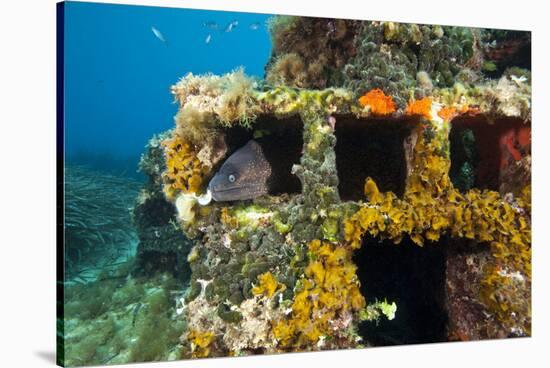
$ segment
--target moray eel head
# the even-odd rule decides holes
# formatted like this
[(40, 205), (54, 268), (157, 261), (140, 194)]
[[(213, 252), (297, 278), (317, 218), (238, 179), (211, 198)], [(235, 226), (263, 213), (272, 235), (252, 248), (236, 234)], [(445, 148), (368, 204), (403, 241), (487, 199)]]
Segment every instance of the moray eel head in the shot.
[(251, 199), (269, 193), (268, 181), (272, 172), (269, 162), (265, 158), (262, 148), (255, 140), (250, 140), (248, 143), (233, 153), (223, 164), (219, 170), (211, 180), (208, 187), (212, 194), (212, 198), (216, 201), (231, 201)]

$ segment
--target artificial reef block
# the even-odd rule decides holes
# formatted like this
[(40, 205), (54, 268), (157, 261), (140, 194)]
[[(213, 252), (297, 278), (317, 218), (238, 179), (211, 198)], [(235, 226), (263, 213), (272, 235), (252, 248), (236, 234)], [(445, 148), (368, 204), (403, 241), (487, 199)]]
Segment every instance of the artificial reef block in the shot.
[[(434, 88), (429, 97), (411, 98), (405, 104), (393, 103), (404, 96), (376, 89), (364, 91), (359, 99), (350, 89), (334, 88), (315, 90), (292, 88), (284, 84), (262, 89), (240, 71), (223, 76), (186, 76), (172, 89), (180, 106), (175, 128), (163, 136), (164, 171), (155, 182), (168, 201), (177, 207), (183, 195), (191, 197), (176, 224), (194, 244), (189, 257), (191, 285), (182, 310), (191, 332), (181, 336), (187, 356), (199, 357), (356, 347), (371, 344), (405, 343), (530, 334), (530, 86), (509, 76), (470, 87)], [(252, 140), (259, 142), (264, 156), (275, 174), (269, 193), (251, 199), (224, 201), (208, 198), (209, 183), (236, 152)], [(496, 185), (483, 186), (483, 159), (493, 147), (500, 155)], [(394, 337), (381, 338), (373, 319), (393, 329), (397, 324), (408, 333), (400, 340)], [(408, 293), (400, 292), (383, 281), (387, 271), (410, 283)], [(463, 264), (483, 248), (482, 266), (473, 275), (465, 275)], [(424, 321), (437, 317), (438, 328), (430, 332), (422, 331), (423, 323), (405, 323), (415, 313), (423, 313)], [(254, 169), (237, 160), (235, 172), (227, 172), (228, 189), (243, 170), (248, 174)], [(479, 334), (463, 335), (462, 325), (491, 326)], [(478, 316), (492, 315), (491, 320), (468, 320), (461, 311), (474, 308)], [(454, 287), (464, 279), (475, 280), (477, 287), (465, 290)], [(451, 301), (466, 294), (473, 304), (462, 306)], [(451, 249), (464, 240), (472, 245), (459, 253)], [(432, 304), (424, 305), (413, 298), (415, 292)], [(399, 37), (390, 26), (385, 37)], [(418, 274), (418, 281), (409, 280), (409, 274)], [(254, 174), (245, 184), (254, 186)], [(493, 132), (491, 145), (485, 144)]]

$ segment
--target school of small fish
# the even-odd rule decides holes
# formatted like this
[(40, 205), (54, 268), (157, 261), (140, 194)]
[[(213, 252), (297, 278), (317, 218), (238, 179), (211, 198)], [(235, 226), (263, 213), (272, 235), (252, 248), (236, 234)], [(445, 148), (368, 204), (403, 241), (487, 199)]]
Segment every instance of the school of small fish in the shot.
[[(222, 29), (218, 23), (214, 21), (203, 21), (203, 27), (214, 31), (218, 31), (222, 30)], [(223, 28), (223, 32), (226, 33), (232, 32), (239, 24), (239, 20), (233, 20), (224, 27)], [(168, 43), (167, 42), (163, 34), (156, 27), (152, 26), (151, 29), (152, 32), (157, 39), (164, 43)], [(253, 31), (260, 29), (262, 23), (258, 22), (254, 22), (249, 24), (248, 28)], [(212, 40), (212, 35), (213, 34), (209, 33), (204, 40), (205, 44), (210, 44)]]
[(234, 28), (238, 26), (238, 24), (239, 24), (237, 20), (235, 20), (231, 22), (225, 27), (224, 32), (231, 32)]

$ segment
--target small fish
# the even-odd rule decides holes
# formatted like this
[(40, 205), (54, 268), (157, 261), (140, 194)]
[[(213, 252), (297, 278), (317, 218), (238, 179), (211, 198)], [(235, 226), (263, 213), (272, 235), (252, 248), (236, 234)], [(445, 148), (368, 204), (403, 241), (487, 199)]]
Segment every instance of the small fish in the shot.
[(214, 30), (218, 30), (219, 29), (219, 25), (216, 22), (212, 21), (205, 21), (203, 24), (204, 27)]
[(261, 25), (259, 22), (254, 22), (249, 25), (249, 29), (254, 30), (254, 31), (259, 29)]
[(211, 193), (212, 197), (215, 201), (230, 201), (251, 199), (268, 193), (268, 180), (271, 175), (271, 166), (265, 157), (261, 146), (254, 140), (250, 140), (247, 144), (233, 153), (223, 164), (219, 170), (209, 183), (208, 189)]
[(106, 364), (108, 363), (120, 354), (119, 352), (116, 352), (106, 359), (102, 361), (102, 364)]
[(132, 327), (134, 327), (136, 322), (137, 317), (140, 310), (143, 305), (142, 303), (138, 303), (134, 308), (133, 313), (132, 323)]
[(231, 32), (234, 28), (238, 26), (239, 23), (236, 19), (228, 24), (224, 30), (226, 32)]
[(211, 39), (211, 34), (208, 34), (205, 40), (205, 43), (208, 44), (210, 43)]
[(151, 31), (152, 31), (156, 38), (158, 38), (161, 42), (166, 43), (166, 40), (160, 31), (153, 26), (152, 28), (151, 26)]

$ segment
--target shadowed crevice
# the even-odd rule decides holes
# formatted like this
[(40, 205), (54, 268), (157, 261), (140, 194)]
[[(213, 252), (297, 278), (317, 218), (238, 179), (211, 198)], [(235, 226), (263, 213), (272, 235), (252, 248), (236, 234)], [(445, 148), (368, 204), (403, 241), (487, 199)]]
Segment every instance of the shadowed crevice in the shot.
[(444, 308), (445, 288), (445, 261), (444, 240), (437, 243), (428, 243), (421, 247), (414, 244), (408, 237), (404, 237), (400, 244), (365, 237), (361, 248), (355, 252), (353, 259), (358, 268), (357, 273), (361, 283), (361, 291), (369, 304), (386, 299), (389, 303), (396, 302), (397, 311), (394, 319), (390, 321), (383, 317), (377, 322), (362, 322), (359, 327), (359, 332), (365, 341), (376, 346), (427, 343), (446, 341), (446, 329), (447, 315)]
[(409, 134), (415, 122), (403, 119), (381, 119), (377, 118), (363, 119), (358, 119), (350, 115), (336, 116), (335, 133), (337, 140), (335, 151), (339, 182), (339, 193), (342, 200), (351, 200), (355, 201), (364, 199), (364, 184), (367, 176), (373, 178), (381, 191), (392, 191), (398, 196), (402, 195), (405, 189), (406, 171), (406, 162), (403, 141)]

